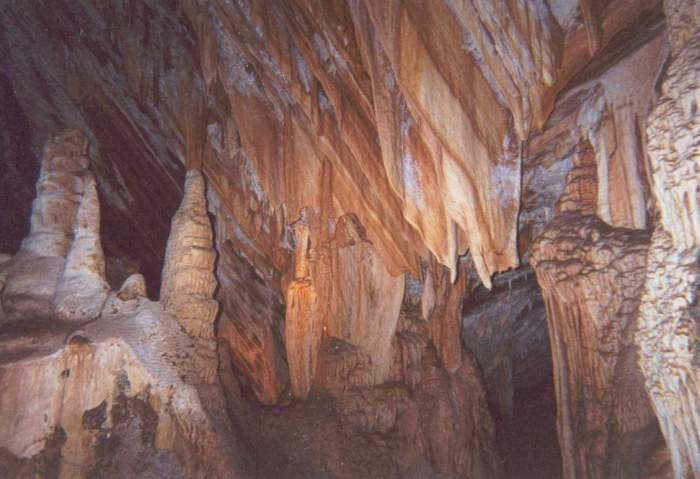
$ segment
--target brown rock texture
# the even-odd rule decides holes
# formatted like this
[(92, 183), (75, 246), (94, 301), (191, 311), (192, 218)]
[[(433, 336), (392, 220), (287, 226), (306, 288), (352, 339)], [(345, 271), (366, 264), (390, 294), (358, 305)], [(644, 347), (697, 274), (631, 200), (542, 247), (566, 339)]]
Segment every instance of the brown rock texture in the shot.
[(698, 67), (700, 59), (700, 11), (696, 2), (671, 0), (663, 3), (668, 25), (667, 34), (671, 48), (670, 63), (661, 83), (661, 94), (649, 118), (647, 132), (652, 189), (658, 214), (651, 241), (645, 285), (640, 309), (637, 339), (640, 349), (639, 364), (645, 376), (647, 389), (652, 401), (671, 454), (675, 477), (700, 476), (700, 429), (697, 421), (700, 402), (697, 335), (698, 317), (696, 299), (699, 283), (697, 262), (700, 251), (700, 218), (698, 214), (698, 163), (700, 159), (700, 120), (697, 113), (700, 90)]
[(341, 339), (358, 347), (361, 353), (368, 356), (371, 364), (366, 384), (380, 384), (388, 379), (392, 360), (392, 344), (404, 294), (404, 277), (391, 275), (368, 239), (365, 230), (354, 215), (346, 215), (338, 219), (334, 236), (330, 243), (316, 252), (316, 257), (311, 266), (311, 276), (317, 286), (319, 296), (328, 309), (324, 313), (325, 318), (324, 329), (326, 335)]
[[(398, 332), (393, 343), (393, 361), (390, 381), (376, 387), (366, 384), (373, 365), (370, 357), (359, 348), (340, 339), (326, 338), (320, 350), (319, 363), (315, 385), (320, 392), (329, 394), (336, 400), (341, 417), (364, 434), (381, 435), (383, 441), (392, 445), (391, 461), (395, 462), (392, 477), (437, 473), (449, 477), (503, 477), (502, 461), (496, 446), (494, 426), (488, 406), (485, 388), (476, 362), (469, 352), (462, 352), (459, 366), (450, 372), (444, 368), (430, 337), (430, 325), (416, 317), (417, 310), (406, 309), (404, 304)], [(430, 465), (428, 470), (421, 469), (424, 460)]]
[(656, 420), (643, 391), (643, 380), (635, 362), (637, 351), (633, 341), (649, 239), (645, 232), (610, 227), (595, 216), (597, 197), (595, 164), (592, 149), (584, 143), (576, 150), (566, 187), (558, 205), (559, 213), (533, 245), (530, 258), (545, 300), (553, 361), (557, 403), (557, 426), (565, 477), (638, 477), (648, 452), (656, 443)]
[(294, 279), (287, 289), (285, 325), (285, 341), (292, 393), (297, 398), (305, 398), (309, 393), (317, 366), (319, 350), (321, 343), (323, 323), (321, 304), (315, 287), (310, 277), (309, 266), (309, 231), (302, 218), (295, 226), (296, 250)]
[[(700, 410), (697, 385), (698, 193), (698, 6), (695, 0), (114, 0), (0, 1), (0, 252), (0, 304), (0, 412), (0, 475), (112, 476), (125, 464), (133, 476), (142, 460), (146, 476), (227, 477), (259, 474), (274, 477), (499, 477), (505, 474), (497, 432), (518, 410), (517, 393), (544, 383), (553, 366), (564, 477), (655, 477), (667, 473), (669, 456), (677, 477), (700, 476)], [(660, 446), (656, 416), (670, 448)], [(22, 403), (33, 390), (42, 392), (37, 402)], [(535, 398), (552, 392), (547, 383)]]

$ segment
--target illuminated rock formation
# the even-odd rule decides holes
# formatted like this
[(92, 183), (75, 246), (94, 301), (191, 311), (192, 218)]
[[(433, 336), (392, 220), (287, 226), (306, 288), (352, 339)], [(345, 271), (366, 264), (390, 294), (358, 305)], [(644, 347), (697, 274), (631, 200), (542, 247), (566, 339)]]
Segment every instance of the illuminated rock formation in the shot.
[(59, 280), (54, 301), (54, 313), (57, 319), (69, 321), (83, 321), (97, 318), (100, 314), (109, 289), (105, 279), (105, 262), (101, 244), (99, 227), (100, 225), (99, 202), (94, 178), (89, 174), (84, 177), (84, 191), (73, 228), (73, 241), (67, 256), (65, 265), (62, 275)]
[[(35, 206), (32, 231), (15, 258), (2, 263), (11, 267), (3, 285), (13, 320), (30, 325), (0, 336), (0, 430), (0, 470), (9, 477), (47, 476), (72, 478), (141, 474), (172, 477), (241, 477), (246, 457), (234, 439), (230, 422), (223, 411), (223, 396), (218, 381), (214, 381), (215, 361), (207, 358), (213, 343), (213, 321), (217, 305), (211, 298), (214, 287), (211, 227), (204, 204), (204, 182), (199, 172), (189, 174), (183, 206), (176, 215), (162, 291), (168, 302), (165, 308), (147, 299), (144, 278), (138, 274), (130, 276), (118, 291), (109, 293), (104, 278), (104, 265), (99, 234), (99, 205), (96, 187), (86, 163), (68, 155), (87, 148), (82, 135), (70, 132), (51, 140)], [(28, 279), (22, 272), (45, 273), (15, 266), (31, 260), (40, 264), (65, 264), (55, 286), (54, 310), (44, 308), (44, 296), (14, 299), (21, 286), (30, 286), (37, 276)], [(76, 185), (82, 185), (72, 234), (65, 229), (68, 220), (59, 213), (72, 213), (66, 191), (54, 185)], [(71, 322), (95, 319), (78, 329)], [(79, 165), (80, 176), (66, 173)], [(195, 319), (207, 326), (192, 327)], [(51, 256), (40, 256), (34, 252), (55, 253)]]
[(591, 150), (583, 146), (576, 153), (565, 191), (559, 204), (559, 214), (548, 226), (533, 246), (531, 258), (546, 305), (553, 360), (557, 401), (557, 423), (565, 477), (637, 477), (651, 448), (658, 440), (653, 433), (656, 421), (643, 389), (641, 373), (636, 366), (636, 352), (633, 341), (649, 236), (644, 232), (611, 228), (594, 215), (597, 200), (595, 166)]
[[(89, 162), (87, 155), (87, 139), (78, 130), (71, 130), (50, 139), (44, 150), (40, 176), (37, 182), (37, 196), (33, 204), (29, 236), (23, 240), (20, 250), (5, 268), (6, 284), (1, 297), (6, 320), (13, 321), (23, 318), (46, 318), (52, 315), (54, 308), (54, 298), (66, 265), (66, 259), (71, 248), (78, 210), (83, 200), (85, 191), (85, 178)], [(83, 218), (90, 223), (87, 229), (83, 228), (83, 240), (88, 241), (92, 233), (88, 229), (96, 227), (91, 218)], [(98, 306), (87, 312), (87, 320), (100, 310)], [(90, 207), (86, 203), (83, 214), (90, 217)], [(71, 267), (78, 267), (76, 257)]]
[[(564, 477), (658, 477), (673, 461), (676, 476), (700, 475), (695, 296), (700, 236), (697, 201), (698, 6), (692, 0), (234, 0), (149, 0), (102, 2), (0, 2), (0, 251), (13, 257), (0, 257), (0, 407), (1, 464), (11, 464), (13, 475), (46, 475), (46, 466), (67, 476), (106, 475), (142, 456), (149, 466), (144, 475), (303, 477), (492, 477), (521, 473), (518, 454), (504, 439), (526, 403), (535, 409), (556, 391), (557, 407), (517, 434), (526, 441), (556, 418)], [(77, 128), (50, 138), (42, 157), (39, 150), (50, 132)], [(37, 406), (51, 412), (46, 419), (28, 413)], [(559, 462), (538, 475), (558, 477)], [(252, 445), (249, 458), (234, 442)], [(40, 400), (21, 402), (41, 390)]]
[(216, 254), (213, 248), (211, 223), (207, 215), (204, 178), (198, 170), (190, 170), (187, 174), (184, 197), (180, 206), (173, 218), (170, 236), (167, 244), (165, 261), (163, 269), (160, 299), (165, 311), (173, 315), (188, 334), (194, 338), (211, 339), (214, 334), (214, 321), (218, 308), (218, 303), (211, 298), (217, 286), (214, 274), (214, 265)]
[(675, 477), (700, 476), (700, 426), (698, 422), (700, 402), (697, 331), (699, 321), (696, 302), (700, 280), (697, 263), (700, 252), (700, 214), (698, 210), (698, 168), (700, 164), (700, 118), (697, 113), (700, 91), (698, 68), (700, 64), (700, 11), (696, 2), (668, 0), (664, 2), (671, 48), (670, 63), (661, 83), (661, 94), (649, 118), (647, 131), (652, 189), (658, 216), (651, 239), (645, 286), (640, 311), (637, 339), (640, 349), (639, 363), (646, 379), (646, 385), (671, 453)]
[(287, 290), (286, 302), (285, 333), (285, 341), (292, 393), (295, 397), (305, 398), (309, 393), (317, 366), (318, 356), (321, 341), (323, 324), (322, 309), (316, 289), (310, 277), (309, 266), (309, 231), (302, 218), (295, 226), (296, 254), (294, 279)]

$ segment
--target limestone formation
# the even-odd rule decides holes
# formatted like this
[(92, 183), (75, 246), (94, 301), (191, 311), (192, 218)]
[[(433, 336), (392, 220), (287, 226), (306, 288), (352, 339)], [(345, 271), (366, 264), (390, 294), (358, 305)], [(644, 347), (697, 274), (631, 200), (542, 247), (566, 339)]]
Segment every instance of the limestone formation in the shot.
[(218, 309), (218, 304), (212, 297), (217, 285), (213, 272), (216, 253), (213, 248), (213, 240), (211, 223), (207, 215), (204, 178), (198, 170), (191, 170), (187, 173), (183, 200), (172, 220), (171, 232), (167, 244), (163, 269), (160, 299), (165, 311), (173, 315), (188, 334), (195, 338), (212, 339), (214, 335), (214, 322)]
[(367, 238), (363, 227), (353, 215), (346, 215), (338, 219), (335, 229), (335, 234), (327, 249), (318, 251), (316, 259), (311, 263), (311, 276), (316, 286), (321, 302), (328, 305), (323, 324), (326, 335), (341, 339), (359, 348), (361, 352), (369, 357), (371, 367), (365, 384), (380, 384), (388, 379), (392, 358), (392, 340), (394, 336), (404, 293), (404, 277), (390, 274)]
[[(85, 159), (77, 154), (86, 150), (83, 135), (71, 131), (52, 140), (48, 147), (33, 216), (33, 228), (16, 257), (3, 263), (3, 293), (9, 293), (12, 320), (33, 325), (0, 332), (0, 469), (7, 477), (46, 476), (68, 478), (130, 476), (242, 478), (247, 455), (234, 439), (231, 425), (223, 410), (223, 391), (212, 375), (217, 365), (208, 358), (213, 347), (202, 340), (212, 340), (213, 314), (204, 315), (218, 306), (211, 298), (214, 283), (211, 227), (205, 209), (202, 175), (190, 174), (183, 206), (174, 220), (172, 251), (180, 256), (165, 263), (164, 294), (169, 309), (147, 299), (144, 276), (132, 274), (118, 291), (110, 292), (104, 278), (104, 262), (99, 229), (100, 220), (97, 187)], [(39, 311), (45, 316), (36, 318), (37, 297), (14, 302), (16, 292), (38, 278), (22, 276), (26, 266), (27, 258), (43, 265), (48, 257), (62, 266), (51, 307)], [(200, 329), (185, 328), (193, 317), (190, 305), (198, 306), (202, 316), (193, 318), (206, 321), (210, 332), (205, 336)], [(76, 199), (80, 201), (71, 231), (62, 215)], [(80, 192), (69, 197), (66, 183)], [(203, 251), (204, 262), (198, 255), (197, 247)], [(191, 331), (201, 334), (193, 340)], [(40, 256), (41, 251), (55, 256)]]
[(285, 325), (285, 343), (290, 376), (292, 395), (304, 399), (309, 393), (316, 370), (322, 334), (323, 322), (321, 305), (314, 285), (310, 278), (309, 265), (309, 231), (302, 218), (295, 226), (296, 250), (294, 279), (287, 289)]
[(315, 383), (319, 390), (336, 398), (341, 416), (365, 434), (380, 434), (399, 445), (395, 459), (399, 477), (415, 475), (421, 460), (429, 460), (432, 470), (447, 477), (502, 477), (503, 471), (499, 454), (496, 447), (494, 426), (488, 406), (485, 387), (478, 372), (478, 366), (470, 353), (464, 352), (456, 369), (450, 372), (442, 366), (434, 345), (430, 339), (430, 326), (419, 318), (420, 310), (408, 308), (405, 302), (402, 309), (398, 333), (393, 343), (393, 359), (391, 380), (377, 388), (367, 384), (366, 379), (373, 367), (370, 357), (360, 348), (342, 340), (330, 337), (325, 339), (319, 355), (319, 366)]
[(700, 476), (700, 424), (696, 294), (699, 282), (698, 123), (699, 8), (696, 0), (168, 0), (105, 2), (0, 2), (0, 250), (13, 256), (0, 259), (0, 476), (317, 477), (495, 477), (530, 473), (535, 477), (661, 477), (673, 465), (675, 477)]
[[(239, 477), (240, 466), (233, 461), (235, 446), (225, 432), (228, 426), (209, 415), (205, 397), (193, 386), (180, 379), (192, 365), (186, 358), (196, 354), (189, 338), (182, 332), (175, 320), (163, 312), (159, 304), (144, 300), (137, 311), (104, 315), (95, 322), (71, 334), (65, 342), (66, 332), (50, 333), (42, 345), (32, 347), (21, 360), (0, 364), (0, 376), (3, 386), (0, 391), (1, 422), (0, 447), (4, 452), (0, 460), (9, 477), (30, 476), (29, 471), (42, 475), (76, 478), (115, 474), (135, 475), (146, 471), (157, 476), (180, 477)], [(59, 454), (56, 464), (41, 465), (46, 454)], [(3, 353), (11, 352), (14, 345), (4, 342)], [(27, 407), (27, 397), (37, 395), (31, 407)]]
[(634, 333), (648, 245), (648, 235), (643, 232), (608, 227), (595, 215), (597, 200), (595, 164), (590, 147), (585, 143), (576, 150), (566, 187), (558, 205), (559, 215), (552, 220), (532, 248), (531, 259), (546, 305), (553, 362), (557, 402), (557, 425), (565, 477), (633, 477), (639, 475), (647, 454), (658, 442), (653, 432), (657, 423), (643, 391), (641, 374), (635, 363)]
[(84, 191), (73, 228), (73, 241), (67, 256), (63, 272), (59, 280), (54, 299), (54, 313), (56, 318), (65, 321), (83, 321), (97, 318), (100, 314), (109, 290), (105, 277), (105, 262), (101, 242), (99, 229), (100, 225), (99, 202), (94, 178), (90, 174), (86, 174), (83, 181), (84, 185)]
[(664, 2), (671, 51), (669, 67), (661, 83), (661, 95), (650, 115), (647, 130), (652, 190), (658, 215), (651, 240), (644, 292), (640, 309), (637, 339), (640, 349), (639, 364), (645, 376), (647, 390), (651, 398), (670, 451), (675, 478), (700, 476), (700, 400), (697, 333), (698, 321), (696, 299), (700, 280), (697, 264), (700, 253), (700, 214), (698, 210), (698, 168), (700, 164), (700, 118), (697, 113), (700, 91), (698, 68), (700, 64), (700, 12), (697, 2), (670, 0)]
[(124, 282), (117, 293), (118, 298), (123, 301), (133, 300), (134, 299), (147, 296), (146, 289), (145, 280), (141, 274), (136, 273), (129, 276)]
[[(46, 318), (52, 315), (54, 308), (54, 297), (61, 279), (72, 242), (77, 213), (85, 192), (84, 178), (89, 164), (87, 156), (87, 138), (78, 130), (70, 130), (50, 139), (44, 150), (40, 175), (36, 185), (37, 196), (33, 203), (29, 236), (24, 239), (19, 250), (5, 270), (7, 285), (2, 291), (2, 305), (8, 321), (15, 321), (21, 318)], [(87, 316), (93, 315), (94, 311), (90, 311)], [(86, 208), (85, 214), (90, 215)]]

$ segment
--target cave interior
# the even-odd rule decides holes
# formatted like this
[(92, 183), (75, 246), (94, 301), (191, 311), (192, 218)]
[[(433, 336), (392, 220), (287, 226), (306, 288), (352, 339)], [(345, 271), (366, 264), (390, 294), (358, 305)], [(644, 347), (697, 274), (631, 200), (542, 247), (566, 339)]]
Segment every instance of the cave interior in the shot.
[(691, 0), (0, 0), (0, 478), (453, 478), (700, 479), (700, 116), (700, 2)]

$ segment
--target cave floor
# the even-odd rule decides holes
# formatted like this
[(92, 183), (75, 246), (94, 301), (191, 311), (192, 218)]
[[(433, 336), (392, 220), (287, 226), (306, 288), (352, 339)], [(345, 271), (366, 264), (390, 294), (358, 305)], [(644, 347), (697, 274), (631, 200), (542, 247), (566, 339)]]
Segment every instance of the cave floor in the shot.
[(513, 479), (557, 479), (562, 477), (560, 453), (558, 444), (555, 418), (556, 412), (556, 404), (552, 381), (546, 381), (539, 386), (515, 392), (513, 416), (496, 420), (497, 438), (505, 463), (508, 476)]
[[(284, 405), (269, 407), (252, 406), (250, 401), (240, 400), (231, 412), (235, 417), (244, 440), (253, 453), (257, 478), (323, 479), (328, 478), (373, 478), (442, 479), (446, 477), (433, 472), (429, 465), (418, 460), (409, 466), (395, 463), (397, 458), (404, 457), (400, 441), (391, 435), (365, 434), (343, 420), (333, 398), (313, 393), (305, 402), (292, 401)], [(556, 479), (561, 477), (561, 465), (555, 425), (555, 406), (553, 387), (550, 383), (516, 393), (514, 416), (498, 419), (496, 423), (498, 440), (507, 471), (506, 477), (517, 479)]]
[(244, 421), (251, 424), (247, 440), (259, 469), (257, 478), (352, 478), (397, 477), (397, 470), (391, 459), (394, 445), (380, 442), (378, 436), (362, 433), (342, 421), (333, 399), (320, 395), (312, 395), (304, 402), (294, 401), (285, 406), (255, 409)]

